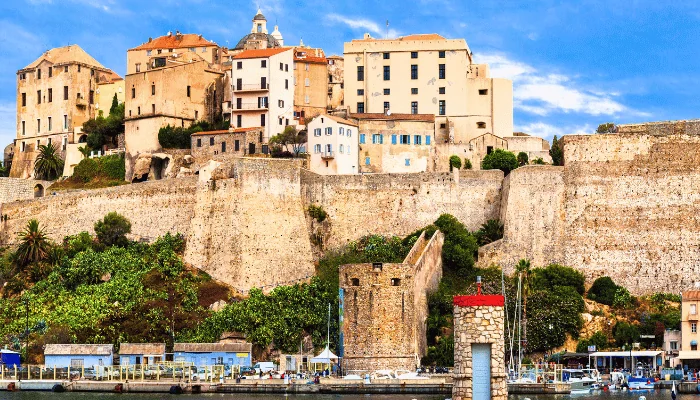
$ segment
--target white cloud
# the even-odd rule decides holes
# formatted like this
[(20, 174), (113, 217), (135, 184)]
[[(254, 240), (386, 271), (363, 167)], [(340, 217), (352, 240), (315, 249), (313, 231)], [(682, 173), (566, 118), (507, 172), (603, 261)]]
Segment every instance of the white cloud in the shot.
[(399, 36), (399, 31), (390, 28), (387, 33), (385, 25), (381, 26), (377, 23), (368, 19), (360, 18), (354, 18), (336, 14), (330, 14), (326, 16), (329, 21), (342, 23), (356, 30), (362, 29), (374, 34), (377, 37), (385, 37), (387, 34), (389, 38), (395, 38)]
[(578, 113), (597, 116), (602, 115), (618, 116), (623, 113), (643, 116), (648, 114), (632, 110), (617, 100), (621, 95), (617, 92), (606, 92), (598, 88), (587, 88), (582, 86), (572, 77), (560, 74), (548, 73), (543, 72), (528, 64), (510, 59), (502, 54), (490, 54), (479, 57), (478, 61), (490, 64), (492, 77), (499, 77), (513, 80), (513, 94), (514, 108), (533, 114), (545, 116), (553, 112)]
[(554, 135), (561, 137), (564, 135), (580, 135), (593, 133), (595, 129), (592, 125), (587, 124), (583, 125), (563, 126), (559, 127), (542, 122), (535, 122), (525, 125), (516, 127), (516, 131), (524, 132), (528, 134), (546, 139), (550, 141)]

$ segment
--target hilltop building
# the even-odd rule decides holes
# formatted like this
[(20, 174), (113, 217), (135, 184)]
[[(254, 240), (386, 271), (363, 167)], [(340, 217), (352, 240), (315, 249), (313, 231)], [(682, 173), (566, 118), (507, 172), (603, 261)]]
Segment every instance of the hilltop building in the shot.
[(141, 171), (134, 171), (134, 165), (140, 154), (148, 155), (161, 149), (158, 139), (159, 128), (169, 125), (179, 127), (188, 127), (193, 123), (201, 120), (213, 122), (221, 118), (226, 76), (220, 63), (222, 48), (198, 35), (176, 33), (150, 40), (127, 52), (126, 100), (125, 115), (126, 180), (141, 180), (149, 178)]
[(341, 327), (343, 355), (343, 370), (372, 372), (381, 369), (406, 369), (412, 371), (420, 364), (420, 358), (426, 354), (427, 348), (426, 336), (428, 309), (427, 298), (429, 293), (437, 290), (442, 274), (442, 261), (441, 257), (444, 235), (438, 230), (429, 239), (423, 232), (403, 262), (399, 264), (381, 263), (344, 265), (340, 267), (340, 281), (343, 316)]
[(302, 42), (299, 47), (294, 48), (294, 115), (301, 125), (306, 125), (307, 118), (308, 119), (326, 112), (328, 101), (328, 79), (327, 60), (322, 49), (305, 47)]
[(337, 110), (344, 105), (344, 59), (340, 56), (332, 55), (334, 56), (327, 57), (328, 83), (328, 110)]
[(33, 166), (39, 145), (54, 145), (63, 159), (65, 156), (67, 144), (86, 140), (80, 135), (82, 123), (97, 116), (98, 108), (96, 102), (101, 84), (118, 82), (120, 78), (112, 71), (102, 65), (77, 45), (50, 49), (29, 65), (17, 71), (17, 124), (12, 163), (11, 177), (22, 178), (34, 178)]
[(308, 146), (310, 153), (309, 170), (323, 175), (354, 174), (358, 173), (358, 123), (327, 114), (321, 114), (308, 124)]
[(284, 42), (282, 34), (279, 31), (276, 25), (272, 34), (269, 33), (267, 27), (267, 20), (259, 8), (252, 20), (252, 28), (250, 33), (241, 38), (237, 44), (232, 50), (234, 54), (246, 50), (259, 50), (276, 48), (280, 48), (284, 46)]

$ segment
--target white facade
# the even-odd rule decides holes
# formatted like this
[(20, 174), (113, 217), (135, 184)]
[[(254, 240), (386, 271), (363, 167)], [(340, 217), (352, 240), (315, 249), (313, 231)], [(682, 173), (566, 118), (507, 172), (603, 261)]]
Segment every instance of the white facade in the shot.
[(324, 175), (349, 174), (358, 174), (358, 126), (353, 122), (337, 117), (321, 114), (308, 124), (308, 150), (311, 154), (310, 161), (310, 171)]
[(231, 73), (231, 126), (238, 128), (264, 127), (264, 137), (268, 139), (283, 131), (286, 126), (295, 124), (293, 119), (294, 101), (293, 51), (289, 49), (263, 49), (261, 50), (246, 50), (236, 55), (233, 59)]

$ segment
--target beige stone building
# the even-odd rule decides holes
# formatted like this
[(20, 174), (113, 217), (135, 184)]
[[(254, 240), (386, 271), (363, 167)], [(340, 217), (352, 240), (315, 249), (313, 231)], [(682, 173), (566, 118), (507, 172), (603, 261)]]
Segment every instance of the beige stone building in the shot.
[(321, 114), (312, 120), (308, 125), (308, 140), (307, 147), (310, 154), (309, 169), (313, 172), (324, 175), (358, 174), (358, 123), (349, 120), (325, 114)]
[(328, 110), (336, 110), (340, 108), (344, 105), (344, 61), (343, 57), (334, 55), (334, 56), (327, 57), (328, 81)]
[(700, 334), (698, 334), (698, 327), (700, 312), (700, 290), (690, 290), (682, 293), (681, 312), (681, 349), (679, 352), (678, 357), (683, 365), (687, 365), (691, 368), (696, 368), (700, 367), (700, 352), (698, 349), (698, 341), (700, 341)]
[(435, 131), (435, 116), (431, 114), (399, 114), (366, 113), (362, 114), (352, 114), (351, 118), (358, 121), (359, 129), (359, 171), (367, 173), (401, 173), (424, 172), (429, 169)]
[(428, 309), (427, 298), (429, 293), (437, 290), (442, 274), (441, 252), (445, 237), (439, 230), (427, 238), (424, 231), (402, 264), (379, 263), (344, 265), (340, 267), (340, 284), (343, 301), (343, 320), (341, 328), (343, 335), (343, 369), (349, 373), (369, 373), (381, 369), (405, 369), (413, 371), (420, 365), (420, 358), (426, 354), (427, 348), (426, 336)]
[(283, 131), (287, 125), (294, 125), (294, 72), (293, 68), (294, 58), (293, 48), (269, 48), (271, 49), (245, 50), (234, 56), (230, 80), (232, 85), (231, 124), (235, 128), (263, 127), (265, 140)]
[(267, 142), (264, 138), (264, 129), (261, 127), (253, 127), (249, 128), (231, 128), (227, 130), (197, 132), (191, 135), (191, 154), (194, 159), (194, 163), (193, 167), (194, 171), (198, 171), (200, 167), (206, 164), (211, 160), (219, 162), (229, 161), (233, 158), (262, 153), (263, 147), (267, 147)]
[(316, 116), (326, 112), (328, 101), (328, 78), (327, 60), (322, 49), (310, 48), (305, 46), (294, 48), (294, 116), (298, 120), (300, 125), (305, 125), (308, 118)]
[(119, 77), (112, 71), (102, 65), (76, 44), (64, 47), (55, 48), (46, 52), (29, 65), (17, 71), (17, 129), (12, 162), (11, 177), (22, 178), (33, 178), (33, 166), (38, 146), (50, 144), (55, 145), (64, 158), (68, 144), (85, 140), (80, 135), (80, 130), (84, 122), (97, 116), (97, 107), (98, 91), (103, 83), (118, 81)]
[(490, 78), (488, 65), (474, 63), (471, 52), (464, 39), (448, 39), (436, 34), (412, 35), (391, 39), (375, 39), (366, 34), (364, 38), (344, 43), (344, 72), (345, 104), (352, 113), (385, 113), (388, 109), (391, 113), (418, 114), (434, 114), (436, 121), (436, 143), (466, 143), (473, 138), (488, 132), (503, 137), (513, 135), (512, 84), (511, 80)]
[(122, 105), (125, 101), (125, 80), (113, 72), (111, 76), (106, 75), (102, 76), (97, 88), (96, 93), (97, 98), (95, 106), (97, 110), (97, 115), (103, 115), (105, 118), (109, 115), (114, 97), (116, 94), (118, 103)]
[(159, 128), (169, 125), (179, 127), (187, 127), (197, 121), (204, 120), (213, 122), (221, 118), (226, 78), (219, 61), (219, 47), (197, 35), (185, 35), (177, 33), (152, 40), (127, 52), (128, 70), (134, 71), (126, 76), (125, 122), (126, 180), (145, 179), (140, 173), (135, 175), (133, 169), (138, 157), (143, 153), (146, 158), (151, 153), (161, 149), (158, 139)]

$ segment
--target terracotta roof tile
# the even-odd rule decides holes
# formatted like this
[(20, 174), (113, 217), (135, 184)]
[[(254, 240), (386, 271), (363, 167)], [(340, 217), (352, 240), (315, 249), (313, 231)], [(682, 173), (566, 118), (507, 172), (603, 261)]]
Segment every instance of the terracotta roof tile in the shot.
[(233, 57), (235, 59), (243, 59), (264, 58), (268, 57), (287, 51), (291, 50), (291, 48), (272, 48), (268, 49), (264, 49), (246, 50), (238, 54)]
[(700, 300), (700, 290), (688, 290), (690, 291), (686, 291), (682, 292), (682, 300), (685, 301), (695, 301)]
[(202, 35), (194, 34), (174, 34), (159, 37), (152, 40), (129, 50), (147, 50), (160, 49), (201, 47), (218, 46), (215, 42), (203, 38)]
[(82, 63), (104, 69), (106, 68), (87, 53), (78, 45), (70, 45), (68, 46), (55, 48), (47, 51), (34, 61), (22, 69), (27, 69), (36, 68), (42, 61), (46, 60), (54, 64), (60, 64), (72, 62)]
[(338, 117), (331, 115), (324, 114), (322, 115), (321, 115), (329, 118), (337, 122), (357, 127), (359, 125), (355, 122), (353, 122), (349, 120)]
[(411, 120), (416, 121), (435, 122), (435, 115), (431, 114), (395, 114), (387, 115), (383, 113), (363, 113), (361, 114), (351, 114), (349, 117), (360, 120)]
[(248, 127), (244, 128), (238, 128), (227, 130), (205, 131), (197, 132), (192, 134), (192, 136), (214, 135), (225, 134), (236, 133), (240, 133), (258, 130), (263, 129), (260, 127)]
[(119, 81), (123, 80), (123, 78), (110, 69), (108, 75), (100, 75), (98, 84), (110, 84)]

